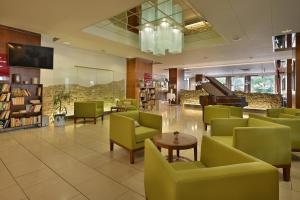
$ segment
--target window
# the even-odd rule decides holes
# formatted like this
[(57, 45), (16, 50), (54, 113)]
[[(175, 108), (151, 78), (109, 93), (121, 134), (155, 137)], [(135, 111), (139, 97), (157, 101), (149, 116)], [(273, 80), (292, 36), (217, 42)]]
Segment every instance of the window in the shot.
[(232, 83), (231, 90), (234, 91), (244, 91), (245, 79), (244, 77), (232, 77), (231, 79)]
[(252, 76), (251, 79), (251, 92), (264, 93), (274, 93), (275, 91), (275, 76)]
[(224, 85), (226, 85), (226, 77), (220, 77), (216, 78), (218, 81)]

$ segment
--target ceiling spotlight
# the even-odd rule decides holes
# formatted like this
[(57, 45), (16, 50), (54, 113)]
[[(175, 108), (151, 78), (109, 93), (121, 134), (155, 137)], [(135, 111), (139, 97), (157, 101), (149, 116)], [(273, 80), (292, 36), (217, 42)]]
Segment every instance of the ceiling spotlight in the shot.
[(71, 43), (66, 41), (62, 43), (66, 45), (71, 45)]
[(282, 31), (283, 34), (287, 34), (292, 32), (292, 29), (287, 29)]
[(247, 58), (252, 59), (255, 57), (251, 56)]

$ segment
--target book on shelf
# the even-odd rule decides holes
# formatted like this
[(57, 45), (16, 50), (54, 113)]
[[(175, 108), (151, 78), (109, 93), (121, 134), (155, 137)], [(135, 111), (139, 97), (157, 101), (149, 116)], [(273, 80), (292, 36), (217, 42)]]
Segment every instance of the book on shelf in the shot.
[(0, 121), (0, 129), (3, 129), (8, 127), (9, 125), (9, 120), (5, 120), (7, 121)]
[(1, 120), (5, 119), (9, 119), (10, 113), (10, 111), (4, 111), (0, 114), (0, 118)]
[(12, 99), (12, 104), (15, 105), (24, 105), (25, 100), (24, 97), (15, 97), (13, 98)]
[(32, 125), (41, 123), (41, 117), (42, 119), (41, 115), (37, 116), (28, 117), (16, 118), (11, 118), (11, 122), (10, 124), (12, 128), (16, 127)]
[(10, 99), (10, 93), (2, 93), (0, 97), (0, 101), (9, 101)]
[(38, 87), (37, 90), (37, 96), (42, 96), (42, 87)]
[(10, 102), (0, 102), (0, 113), (1, 111), (10, 110)]
[(34, 104), (33, 109), (34, 107), (33, 112), (37, 113), (41, 111), (42, 105), (41, 105), (37, 104), (39, 105), (35, 105)]
[(30, 100), (29, 102), (32, 104), (40, 104), (42, 102), (39, 100)]
[(4, 83), (3, 85), (2, 83), (1, 90), (3, 92), (9, 92), (10, 90), (10, 85), (6, 83)]
[(31, 94), (29, 90), (28, 89), (18, 88), (13, 88), (11, 92), (12, 92), (12, 95), (16, 97), (20, 97), (31, 96)]

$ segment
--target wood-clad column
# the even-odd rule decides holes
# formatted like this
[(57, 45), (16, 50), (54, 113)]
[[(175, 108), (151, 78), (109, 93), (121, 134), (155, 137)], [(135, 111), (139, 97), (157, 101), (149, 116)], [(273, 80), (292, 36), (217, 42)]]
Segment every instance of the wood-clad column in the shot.
[(281, 62), (280, 60), (276, 60), (275, 63), (276, 73), (275, 82), (276, 86), (275, 84), (276, 92), (277, 94), (281, 94), (281, 81), (280, 72)]
[(126, 98), (139, 99), (139, 81), (144, 79), (144, 75), (145, 73), (149, 73), (152, 74), (152, 68), (153, 62), (151, 61), (139, 58), (134, 58), (130, 59), (127, 59), (127, 71), (126, 76), (127, 74), (126, 87)]
[(169, 92), (173, 91), (173, 92), (176, 96), (176, 104), (179, 104), (180, 102), (179, 91), (182, 89), (184, 89), (184, 70), (182, 69), (174, 68), (170, 68), (169, 71)]
[(300, 108), (300, 33), (297, 33), (296, 36), (296, 70), (295, 74), (296, 82), (296, 100), (295, 98), (296, 104), (295, 102), (296, 108)]
[(292, 74), (293, 76), (292, 71), (292, 59), (288, 59), (287, 62), (287, 87), (286, 85), (287, 93), (287, 107), (292, 108), (293, 103), (292, 100), (293, 99), (292, 94)]
[[(200, 82), (202, 82), (203, 78), (203, 75), (201, 74), (196, 74), (195, 77), (195, 82), (196, 84)], [(202, 88), (202, 86), (200, 85), (196, 85), (196, 90), (201, 90)]]

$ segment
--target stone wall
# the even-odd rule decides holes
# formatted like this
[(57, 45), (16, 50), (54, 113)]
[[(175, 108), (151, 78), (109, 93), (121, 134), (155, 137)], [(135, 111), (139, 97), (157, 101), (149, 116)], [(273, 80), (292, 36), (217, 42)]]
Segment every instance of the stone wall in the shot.
[(245, 97), (247, 102), (248, 102), (248, 107), (246, 108), (255, 109), (263, 109), (276, 108), (280, 108), (282, 103), (282, 100), (281, 95), (277, 94), (261, 93), (249, 93), (239, 92), (235, 92), (236, 95)]
[[(104, 111), (108, 111), (113, 104), (114, 106), (115, 98), (121, 99), (125, 97), (125, 80), (116, 81), (106, 84), (100, 84), (88, 87), (81, 86), (77, 84), (72, 84), (68, 85), (68, 90), (71, 95), (71, 100), (64, 105), (67, 107), (68, 115), (74, 115), (74, 101), (89, 101), (104, 100)], [(66, 90), (66, 85), (51, 85), (53, 86), (43, 87), (43, 114), (50, 116), (54, 113), (53, 102), (53, 97), (57, 92)]]
[(194, 105), (198, 105), (200, 104), (199, 101), (199, 97), (202, 96), (206, 96), (209, 94), (206, 91), (202, 90), (180, 90), (179, 95), (180, 97), (180, 101), (181, 105), (188, 104)]

